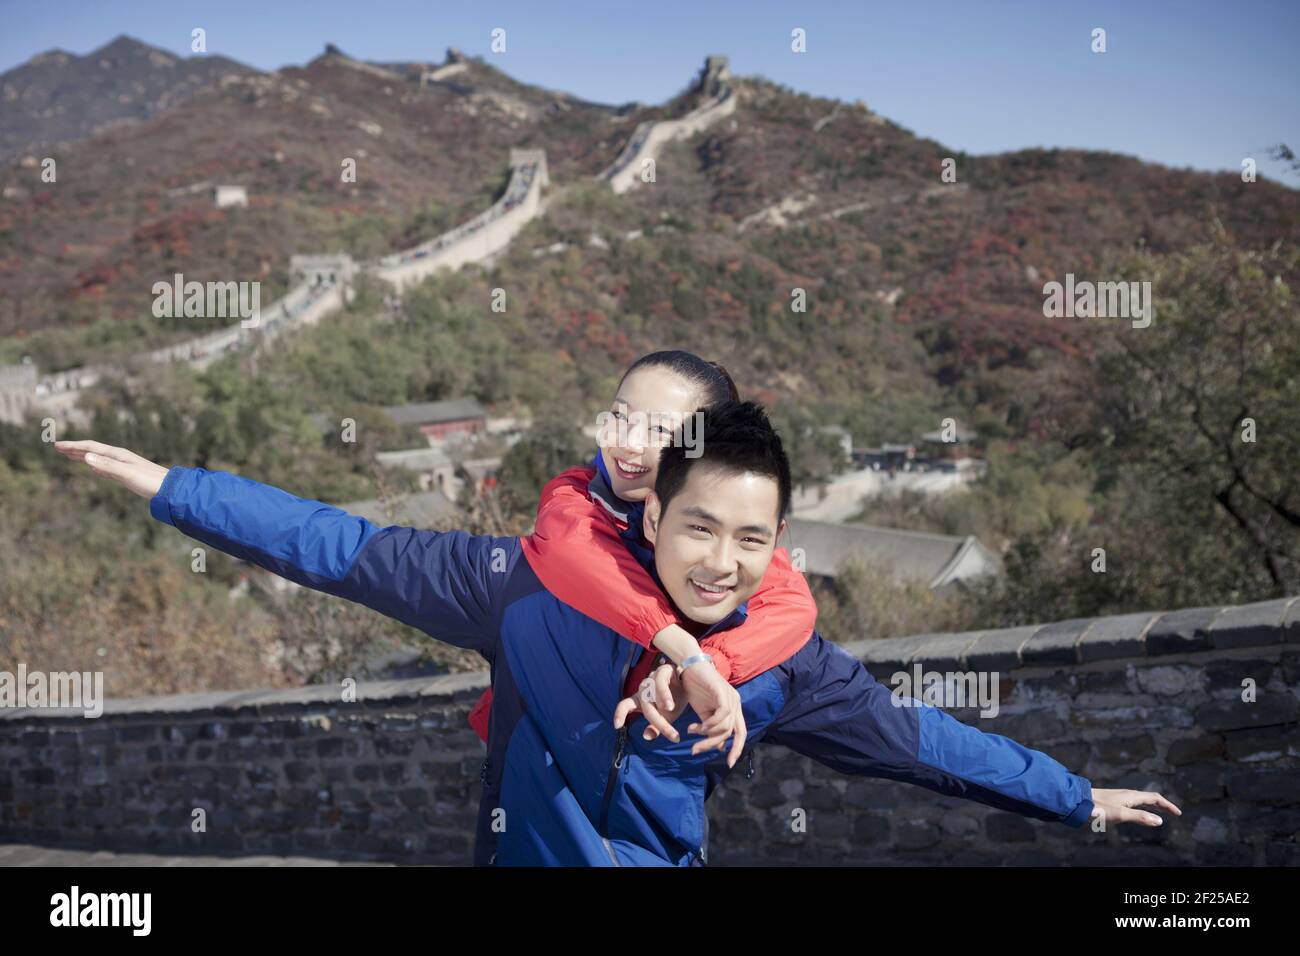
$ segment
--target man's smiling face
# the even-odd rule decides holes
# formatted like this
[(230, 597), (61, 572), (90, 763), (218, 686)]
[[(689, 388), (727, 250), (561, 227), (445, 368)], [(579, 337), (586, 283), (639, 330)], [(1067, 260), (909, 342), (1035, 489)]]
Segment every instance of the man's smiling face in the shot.
[(779, 492), (777, 480), (769, 476), (701, 464), (690, 469), (683, 486), (664, 507), (652, 492), (647, 501), (643, 525), (646, 538), (655, 546), (655, 563), (661, 582), (679, 610), (690, 620), (711, 625), (722, 620), (755, 593), (769, 564), (784, 523), (779, 518)]

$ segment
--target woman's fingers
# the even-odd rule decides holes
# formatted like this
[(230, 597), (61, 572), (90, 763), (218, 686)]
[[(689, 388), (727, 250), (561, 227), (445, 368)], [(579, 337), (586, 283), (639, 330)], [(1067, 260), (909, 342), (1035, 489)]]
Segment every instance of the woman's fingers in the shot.
[(674, 670), (670, 667), (659, 667), (654, 675), (654, 682), (657, 700), (662, 702), (662, 706), (666, 711), (671, 712), (675, 709), (670, 685)]
[(728, 735), (726, 731), (724, 731), (709, 737), (695, 744), (692, 749), (692, 754), (695, 755), (709, 750), (720, 749), (724, 746)]
[(728, 754), (728, 767), (734, 767), (743, 751), (747, 735), (747, 729), (742, 713), (738, 717), (736, 730), (733, 736), (733, 741), (731, 749)]
[(638, 705), (634, 699), (629, 697), (621, 700), (616, 707), (614, 718), (614, 727), (621, 730), (629, 715), (638, 710)]
[(722, 729), (735, 727), (739, 721), (743, 721), (739, 709), (724, 706), (719, 708), (710, 715), (702, 716), (700, 723), (703, 733), (710, 735)]
[[(679, 735), (669, 722), (660, 711), (656, 704), (643, 701), (641, 706), (642, 712), (650, 726), (666, 736), (675, 742), (679, 739)], [(649, 735), (649, 727), (643, 738), (649, 740), (655, 739)]]

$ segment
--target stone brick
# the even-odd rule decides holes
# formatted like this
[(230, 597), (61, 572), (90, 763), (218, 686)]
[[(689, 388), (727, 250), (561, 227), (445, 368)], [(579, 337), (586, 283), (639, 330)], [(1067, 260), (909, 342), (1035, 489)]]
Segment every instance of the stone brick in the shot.
[(1276, 666), (1274, 662), (1264, 659), (1221, 659), (1207, 661), (1203, 666), (1207, 690), (1211, 693), (1229, 691), (1235, 695), (1239, 695), (1243, 689), (1243, 681), (1247, 679), (1253, 681), (1255, 686), (1261, 688), (1269, 684)]
[(1224, 649), (1282, 643), (1285, 611), (1293, 599), (1288, 598), (1226, 608), (1209, 629), (1211, 640), (1216, 648)]
[[(839, 810), (843, 808), (844, 803), (842, 794), (832, 786), (813, 786), (805, 789), (801, 796), (797, 798), (800, 804), (810, 810)], [(793, 795), (790, 799), (796, 799)]]
[(890, 825), (888, 820), (881, 816), (873, 814), (859, 814), (853, 818), (851, 828), (852, 838), (855, 843), (867, 844), (874, 847), (884, 844), (890, 837)]
[(1079, 693), (1098, 694), (1125, 695), (1131, 693), (1126, 671), (1122, 669), (1116, 668), (1103, 671), (1078, 673)]
[(1189, 684), (1189, 668), (1174, 666), (1154, 666), (1138, 668), (1135, 675), (1139, 687), (1147, 693), (1165, 697), (1182, 696), (1187, 691)]
[(894, 842), (897, 847), (906, 850), (921, 849), (934, 846), (940, 842), (942, 835), (940, 829), (936, 824), (924, 821), (912, 820), (903, 820), (895, 823), (893, 830), (894, 834)]
[(849, 836), (851, 819), (843, 813), (827, 810), (810, 813), (808, 820), (808, 835), (818, 842), (839, 841)]
[(1193, 737), (1180, 738), (1170, 742), (1165, 759), (1170, 765), (1179, 766), (1220, 758), (1225, 754), (1224, 738), (1216, 734), (1199, 734)]
[(418, 738), (412, 737), (393, 737), (381, 736), (376, 738), (374, 743), (376, 756), (385, 757), (403, 757), (411, 755), (419, 742)]
[(1200, 865), (1218, 867), (1241, 867), (1254, 865), (1255, 851), (1252, 846), (1236, 844), (1196, 843), (1194, 854), (1195, 862)]
[(955, 811), (951, 811), (945, 814), (940, 822), (941, 829), (947, 836), (960, 838), (976, 834), (979, 830), (979, 822), (968, 814)]
[(1283, 627), (1283, 641), (1289, 644), (1300, 643), (1300, 598), (1294, 598), (1287, 611)]
[(1135, 765), (1144, 759), (1155, 755), (1155, 746), (1153, 738), (1149, 735), (1135, 735), (1122, 737), (1111, 737), (1100, 740), (1093, 744), (1096, 755), (1107, 763), (1121, 765)]
[(1084, 663), (1099, 660), (1139, 657), (1146, 655), (1145, 630), (1157, 615), (1147, 612), (1142, 613), (1102, 617), (1094, 620), (1091, 627), (1082, 635), (1078, 647), (1080, 658)]
[(1146, 640), (1148, 655), (1162, 655), (1209, 650), (1214, 646), (1208, 631), (1224, 608), (1211, 607), (1207, 608), (1190, 608), (1164, 613), (1148, 630)]
[(1244, 730), (1230, 731), (1224, 734), (1227, 754), (1230, 759), (1241, 762), (1259, 762), (1272, 761), (1287, 757), (1300, 757), (1300, 728), (1293, 724), (1285, 724)]
[(779, 781), (767, 780), (760, 783), (756, 782), (752, 787), (748, 796), (749, 802), (753, 807), (765, 809), (781, 806), (787, 803), (787, 798), (780, 788)]
[(854, 645), (852, 652), (868, 667), (880, 667), (900, 670), (904, 670), (916, 652), (934, 639), (943, 635), (926, 634), (922, 635), (866, 641)]
[(287, 780), (292, 783), (301, 783), (311, 779), (315, 776), (317, 768), (313, 765), (300, 762), (291, 762), (284, 765), (284, 769)]
[(1236, 826), (1242, 837), (1248, 839), (1258, 836), (1275, 837), (1294, 837), (1300, 834), (1300, 807), (1262, 807), (1252, 813), (1242, 814)]
[(1300, 720), (1300, 703), (1293, 694), (1262, 692), (1255, 701), (1247, 702), (1239, 699), (1210, 701), (1194, 710), (1194, 716), (1198, 725), (1208, 731), (1213, 732), (1295, 723)]
[(1033, 842), (1036, 838), (1035, 829), (1028, 819), (1019, 814), (999, 812), (991, 812), (984, 818), (985, 832), (989, 840), (999, 843), (1016, 842)]
[(916, 650), (912, 660), (921, 663), (924, 669), (942, 672), (967, 670), (966, 652), (984, 632), (969, 632), (965, 633), (935, 636)]
[(1083, 634), (1093, 623), (1091, 619), (1071, 619), (1050, 624), (1038, 630), (1021, 648), (1021, 659), (1026, 666), (1034, 666), (1058, 664), (1073, 664), (1079, 661), (1077, 646)]
[(1228, 796), (1232, 799), (1246, 802), (1273, 805), (1286, 805), (1300, 803), (1300, 769), (1256, 769), (1232, 768), (1227, 771), (1226, 782)]
[(317, 740), (315, 744), (316, 755), (323, 759), (338, 757), (342, 756), (344, 742), (342, 738), (327, 738)]
[(859, 779), (849, 779), (843, 798), (846, 807), (866, 809), (892, 809), (898, 806), (900, 797), (897, 790), (874, 781)]
[(1203, 763), (1183, 767), (1177, 772), (1171, 785), (1172, 793), (1186, 801), (1201, 802), (1219, 800), (1225, 796), (1225, 772), (1223, 766), (1216, 763)]
[(1272, 866), (1295, 867), (1300, 866), (1300, 843), (1294, 842), (1270, 842), (1265, 845), (1265, 865)]
[(1021, 666), (1020, 650), (1042, 626), (1040, 624), (1022, 627), (988, 632), (980, 637), (973, 646), (966, 651), (967, 668), (975, 670), (998, 671), (1011, 670)]
[(399, 793), (399, 799), (402, 805), (412, 809), (416, 809), (427, 804), (429, 799), (428, 793), (423, 789), (416, 787), (408, 787), (402, 789)]

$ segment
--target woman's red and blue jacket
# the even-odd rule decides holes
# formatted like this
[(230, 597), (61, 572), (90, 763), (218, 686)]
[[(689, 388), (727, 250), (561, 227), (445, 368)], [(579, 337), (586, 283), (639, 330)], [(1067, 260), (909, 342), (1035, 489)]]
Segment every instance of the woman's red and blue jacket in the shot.
[[(645, 650), (550, 594), (529, 566), (519, 538), (382, 527), (333, 507), (228, 473), (178, 467), (171, 469), (149, 507), (152, 515), (198, 540), (306, 586), (366, 605), (456, 646), (477, 651), (490, 663), (495, 691), (476, 834), (475, 863), (503, 865), (699, 865), (707, 847), (706, 799), (728, 772), (722, 753), (690, 754), (695, 738), (684, 729), (697, 718), (689, 706), (677, 721), (681, 742), (642, 739), (643, 717), (616, 731), (611, 719), (629, 670)], [(790, 658), (739, 687), (749, 735), (747, 750), (761, 743), (778, 743), (843, 773), (899, 780), (1036, 818), (1080, 827), (1092, 814), (1091, 784), (1048, 756), (1000, 735), (981, 732), (930, 706), (899, 707), (890, 689), (875, 680), (854, 657), (815, 634)], [(653, 575), (653, 555), (628, 533), (627, 544)], [(744, 604), (711, 630), (735, 627), (747, 614)]]

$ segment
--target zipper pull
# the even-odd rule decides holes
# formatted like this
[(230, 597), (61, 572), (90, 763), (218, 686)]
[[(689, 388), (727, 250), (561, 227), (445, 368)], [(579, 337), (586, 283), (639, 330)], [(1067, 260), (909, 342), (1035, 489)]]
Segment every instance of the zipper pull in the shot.
[(754, 765), (753, 752), (751, 748), (747, 755), (747, 761), (746, 780), (752, 779), (756, 772)]
[(618, 737), (618, 746), (613, 765), (614, 770), (620, 769), (624, 753), (628, 732), (626, 727), (619, 728)]

